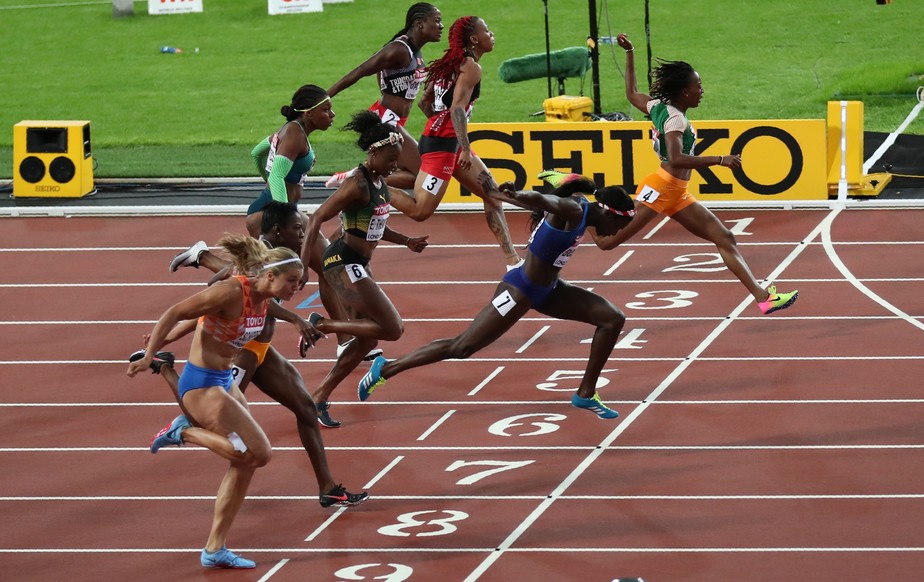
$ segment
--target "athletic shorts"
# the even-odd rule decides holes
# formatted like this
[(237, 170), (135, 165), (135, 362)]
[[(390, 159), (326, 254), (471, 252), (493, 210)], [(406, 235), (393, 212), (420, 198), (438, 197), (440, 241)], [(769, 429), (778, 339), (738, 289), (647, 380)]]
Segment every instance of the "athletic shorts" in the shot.
[(241, 348), (250, 351), (256, 355), (257, 359), (257, 367), (261, 366), (265, 358), (267, 352), (271, 345), (271, 342), (260, 342), (255, 340), (251, 340)]
[(359, 265), (364, 268), (368, 265), (369, 260), (344, 242), (343, 237), (332, 242), (327, 248), (323, 256), (323, 270), (325, 271), (338, 266)]
[[(420, 172), (436, 178), (443, 182), (449, 180), (457, 168), (458, 152), (458, 140), (454, 137), (434, 137), (423, 135), (419, 142), (419, 149), (421, 156), (421, 163)], [(436, 193), (435, 189), (431, 192)]]
[(188, 391), (218, 386), (222, 387), (226, 392), (230, 392), (233, 379), (231, 369), (225, 370), (214, 370), (200, 367), (187, 362), (184, 367), (179, 379), (178, 388), (180, 400)]
[(250, 204), (247, 210), (247, 216), (263, 210), (273, 199), (271, 192), (269, 187), (266, 187), (254, 202)]
[(384, 106), (377, 100), (373, 105), (369, 107), (369, 110), (374, 112), (379, 116), (383, 123), (404, 127), (408, 117), (400, 117), (393, 111)]
[(695, 198), (686, 190), (690, 181), (677, 179), (660, 167), (656, 172), (647, 176), (638, 186), (635, 199), (658, 213), (670, 216), (696, 202)]
[(525, 275), (522, 266), (508, 271), (503, 278), (503, 281), (515, 287), (526, 294), (533, 308), (540, 308), (557, 285), (557, 281), (548, 287), (542, 287), (531, 282)]

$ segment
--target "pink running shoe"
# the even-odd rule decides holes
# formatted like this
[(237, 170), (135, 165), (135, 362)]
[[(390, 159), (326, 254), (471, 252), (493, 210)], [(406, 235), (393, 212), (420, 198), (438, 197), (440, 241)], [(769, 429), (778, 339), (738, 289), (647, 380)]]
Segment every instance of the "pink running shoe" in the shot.
[(766, 288), (770, 296), (766, 301), (757, 303), (762, 313), (766, 315), (789, 307), (795, 302), (798, 296), (798, 290), (788, 293), (778, 293), (774, 284)]
[(338, 172), (332, 175), (325, 183), (325, 187), (330, 188), (339, 188), (346, 179), (352, 175), (354, 170), (352, 170), (345, 172)]

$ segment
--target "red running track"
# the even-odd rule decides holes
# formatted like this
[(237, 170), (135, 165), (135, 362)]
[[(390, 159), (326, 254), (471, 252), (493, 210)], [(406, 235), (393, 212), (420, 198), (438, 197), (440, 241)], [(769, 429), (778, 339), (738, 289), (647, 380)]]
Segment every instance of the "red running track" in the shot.
[[(167, 274), (166, 263), (182, 246), (243, 228), (237, 217), (35, 218), (4, 220), (0, 259), (3, 313), (0, 370), (0, 578), (7, 580), (361, 580), (602, 580), (633, 577), (654, 581), (918, 580), (924, 568), (924, 429), (920, 379), (924, 376), (923, 210), (716, 211), (734, 231), (754, 274), (802, 292), (793, 309), (763, 317), (709, 246), (672, 224), (658, 225), (611, 253), (582, 247), (563, 274), (623, 307), (629, 321), (601, 379), (600, 392), (622, 415), (606, 423), (567, 405), (587, 356), (589, 327), (531, 315), (474, 358), (412, 370), (390, 381), (368, 404), (355, 401), (360, 368), (334, 394), (332, 412), (345, 426), (323, 432), (334, 474), (351, 489), (369, 488), (372, 499), (361, 507), (331, 512), (318, 507), (316, 486), (290, 414), (253, 388), (247, 396), (277, 450), (272, 463), (258, 472), (231, 536), (230, 547), (259, 562), (255, 571), (208, 573), (198, 565), (224, 463), (204, 450), (186, 447), (150, 455), (146, 444), (177, 411), (159, 377), (125, 378), (126, 358), (167, 305), (198, 290), (207, 276), (194, 268)], [(488, 300), (503, 271), (500, 256), (479, 214), (440, 214), (420, 225), (393, 216), (397, 230), (431, 234), (431, 247), (419, 256), (389, 245), (381, 246), (373, 263), (377, 277), (406, 320), (406, 335), (384, 348), (393, 357), (434, 339), (458, 333)], [(296, 364), (311, 387), (331, 365), (335, 342), (328, 340)], [(276, 346), (296, 359), (294, 331), (280, 326)], [(516, 241), (526, 241), (525, 214), (509, 215)], [(304, 315), (312, 310), (313, 284), (297, 302)]]

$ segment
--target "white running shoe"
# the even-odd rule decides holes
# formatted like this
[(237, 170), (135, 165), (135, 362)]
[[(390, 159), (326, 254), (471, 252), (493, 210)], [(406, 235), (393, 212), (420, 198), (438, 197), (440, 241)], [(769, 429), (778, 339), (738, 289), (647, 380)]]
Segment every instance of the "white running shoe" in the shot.
[(191, 267), (198, 268), (200, 255), (209, 249), (208, 245), (203, 241), (200, 240), (188, 249), (176, 255), (172, 260), (169, 267), (169, 272), (175, 272), (180, 267)]
[(507, 264), (506, 269), (508, 272), (518, 268), (522, 266), (525, 262), (525, 258), (520, 258), (520, 260), (514, 265), (508, 265)]
[[(372, 361), (377, 357), (383, 354), (383, 349), (376, 347), (371, 350), (364, 356), (363, 361)], [(351, 339), (346, 342), (342, 344), (338, 344), (337, 351), (337, 357), (339, 358), (341, 355), (353, 341), (353, 339)]]
[(339, 188), (345, 180), (353, 174), (354, 170), (352, 170), (345, 172), (338, 172), (332, 175), (325, 183), (325, 187), (330, 188)]

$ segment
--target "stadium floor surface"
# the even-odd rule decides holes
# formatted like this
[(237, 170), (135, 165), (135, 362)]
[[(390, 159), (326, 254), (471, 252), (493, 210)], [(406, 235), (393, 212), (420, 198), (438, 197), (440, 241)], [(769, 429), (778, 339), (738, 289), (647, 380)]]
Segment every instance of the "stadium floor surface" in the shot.
[[(0, 404), (0, 578), (12, 580), (324, 580), (609, 580), (637, 577), (653, 581), (916, 580), (924, 568), (920, 515), (924, 514), (924, 429), (920, 379), (924, 374), (923, 209), (716, 210), (732, 230), (755, 275), (801, 293), (793, 308), (765, 317), (717, 258), (714, 246), (696, 240), (675, 224), (656, 224), (613, 252), (582, 247), (562, 274), (623, 307), (629, 321), (598, 385), (603, 399), (621, 412), (619, 420), (603, 421), (567, 405), (587, 356), (590, 327), (529, 314), (499, 341), (470, 358), (415, 369), (390, 380), (368, 403), (357, 402), (355, 388), (365, 364), (334, 392), (331, 413), (344, 427), (323, 432), (333, 473), (349, 490), (369, 489), (371, 499), (359, 508), (320, 509), (313, 476), (290, 413), (250, 387), (251, 408), (276, 448), (272, 463), (258, 471), (230, 537), (229, 547), (258, 562), (256, 570), (217, 573), (202, 570), (197, 559), (211, 522), (214, 494), (226, 463), (195, 447), (169, 448), (152, 457), (146, 444), (178, 410), (162, 380), (149, 374), (126, 378), (126, 358), (166, 307), (204, 285), (205, 273), (191, 268), (168, 274), (168, 259), (199, 238), (214, 243), (223, 232), (242, 230), (239, 216), (54, 217), (5, 219), (0, 258), (4, 314)], [(462, 330), (489, 298), (503, 271), (501, 257), (480, 213), (445, 213), (419, 224), (394, 215), (392, 225), (405, 233), (430, 234), (431, 246), (420, 255), (383, 243), (373, 261), (376, 276), (405, 319), (405, 336), (383, 346), (390, 357)], [(294, 330), (280, 325), (275, 343), (313, 386), (332, 364), (336, 341), (328, 339), (299, 359)], [(313, 283), (293, 302), (304, 315), (320, 308)], [(510, 213), (511, 230), (520, 246), (528, 236), (525, 213)], [(174, 348), (182, 360), (188, 343)]]

